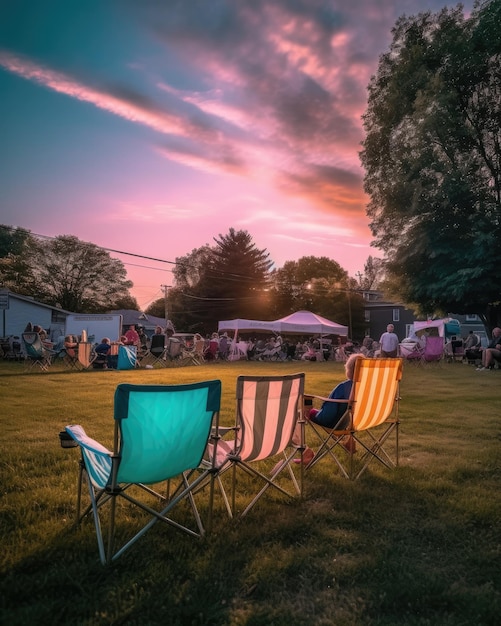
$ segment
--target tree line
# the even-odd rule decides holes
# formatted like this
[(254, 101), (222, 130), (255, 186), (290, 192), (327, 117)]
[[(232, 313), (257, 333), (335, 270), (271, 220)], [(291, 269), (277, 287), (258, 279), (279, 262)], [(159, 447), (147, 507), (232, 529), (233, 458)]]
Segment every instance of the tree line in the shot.
[[(326, 257), (304, 257), (296, 261), (287, 261), (282, 268), (275, 268), (267, 250), (258, 248), (247, 231), (230, 228), (228, 233), (214, 238), (212, 246), (208, 244), (176, 259), (173, 271), (174, 285), (167, 294), (167, 300), (160, 298), (151, 304), (145, 312), (162, 318), (166, 313), (177, 329), (205, 333), (215, 330), (219, 320), (239, 318), (272, 320), (306, 308), (347, 326), (350, 321), (355, 333), (363, 336), (363, 302), (360, 292), (361, 286), (376, 288), (382, 268), (382, 262), (369, 256), (363, 277), (356, 281), (335, 261)], [(0, 285), (21, 294), (32, 296), (38, 301), (76, 313), (98, 313), (121, 309), (138, 309), (138, 304), (129, 291), (133, 285), (126, 277), (126, 271), (122, 261), (112, 258), (106, 250), (68, 235), (51, 238), (41, 238), (24, 229), (0, 225)]]

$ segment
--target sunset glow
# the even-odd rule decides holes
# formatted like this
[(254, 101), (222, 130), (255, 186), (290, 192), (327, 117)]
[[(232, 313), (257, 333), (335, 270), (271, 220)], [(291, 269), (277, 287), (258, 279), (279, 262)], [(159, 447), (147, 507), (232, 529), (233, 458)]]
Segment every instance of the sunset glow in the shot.
[[(444, 5), (440, 0), (367, 1), (315, 0), (228, 0), (216, 3), (199, 0), (180, 2), (148, 0), (89, 0), (83, 5), (57, 0), (48, 3), (32, 3), (28, 13), (21, 2), (5, 4), (0, 25), (0, 134), (2, 141), (0, 176), (0, 222), (47, 236), (69, 234), (101, 246), (172, 262), (233, 228), (248, 230), (258, 248), (267, 249), (276, 267), (303, 256), (326, 256), (339, 262), (352, 276), (362, 270), (368, 255), (382, 256), (371, 246), (359, 154), (363, 133), (361, 116), (365, 108), (369, 79), (376, 71), (379, 56), (389, 48), (392, 28), (399, 15), (438, 10)], [(132, 292), (143, 310), (162, 294), (161, 285), (171, 284), (172, 264), (121, 255), (134, 286)], [(471, 0), (463, 3), (468, 12), (474, 4)]]

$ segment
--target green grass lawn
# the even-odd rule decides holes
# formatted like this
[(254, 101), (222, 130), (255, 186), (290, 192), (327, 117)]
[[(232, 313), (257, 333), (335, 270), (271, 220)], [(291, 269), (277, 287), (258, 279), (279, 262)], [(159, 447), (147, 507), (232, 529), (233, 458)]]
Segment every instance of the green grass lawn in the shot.
[(269, 493), (244, 520), (229, 521), (221, 505), (216, 507), (213, 533), (199, 541), (170, 528), (157, 524), (111, 567), (100, 566), (92, 522), (84, 523), (78, 531), (73, 528), (79, 451), (60, 448), (58, 433), (68, 423), (82, 423), (88, 434), (111, 446), (113, 393), (117, 383), (175, 383), (217, 378), (223, 382), (222, 423), (233, 423), (235, 380), (239, 374), (306, 372), (306, 392), (325, 395), (344, 377), (342, 365), (335, 363), (274, 363), (238, 362), (156, 370), (71, 372), (58, 365), (45, 374), (25, 374), (21, 363), (0, 363), (1, 428), (0, 433), (1, 625), (45, 624), (282, 625), (477, 625), (501, 623), (501, 371), (481, 372), (457, 363), (421, 367), (405, 365), (401, 391), (401, 464), (395, 471), (374, 465), (356, 482), (346, 481), (326, 459), (307, 472), (304, 500), (287, 500)]

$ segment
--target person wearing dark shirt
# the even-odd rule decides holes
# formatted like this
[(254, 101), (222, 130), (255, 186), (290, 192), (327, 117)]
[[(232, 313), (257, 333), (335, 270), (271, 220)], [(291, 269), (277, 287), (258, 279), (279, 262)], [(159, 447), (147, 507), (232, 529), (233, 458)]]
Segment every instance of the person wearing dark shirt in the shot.
[[(349, 417), (346, 413), (348, 404), (344, 402), (331, 402), (325, 401), (320, 409), (311, 408), (305, 418), (311, 421), (327, 428), (334, 428), (343, 429), (349, 426)], [(350, 356), (345, 364), (345, 368), (346, 380), (340, 383), (333, 389), (328, 398), (338, 400), (348, 400), (351, 392), (356, 361), (361, 358), (364, 358), (362, 354), (358, 353)], [(351, 436), (346, 437), (341, 444), (350, 452), (355, 452), (355, 442)], [(309, 464), (312, 460), (314, 456), (314, 452), (311, 448), (306, 447), (303, 453), (303, 464)]]
[(111, 349), (111, 343), (109, 338), (106, 337), (101, 340), (101, 343), (96, 346), (94, 350), (96, 357), (92, 364), (94, 369), (107, 369), (108, 356), (110, 355)]

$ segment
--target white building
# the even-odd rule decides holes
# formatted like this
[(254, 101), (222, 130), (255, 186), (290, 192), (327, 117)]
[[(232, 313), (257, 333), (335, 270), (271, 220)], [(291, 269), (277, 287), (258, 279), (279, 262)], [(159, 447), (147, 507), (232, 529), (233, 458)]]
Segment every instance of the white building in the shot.
[(0, 337), (19, 336), (23, 333), (28, 323), (37, 324), (44, 328), (53, 341), (57, 341), (60, 336), (64, 334), (66, 317), (72, 313), (62, 309), (41, 303), (28, 296), (23, 296), (6, 289), (0, 290)]

